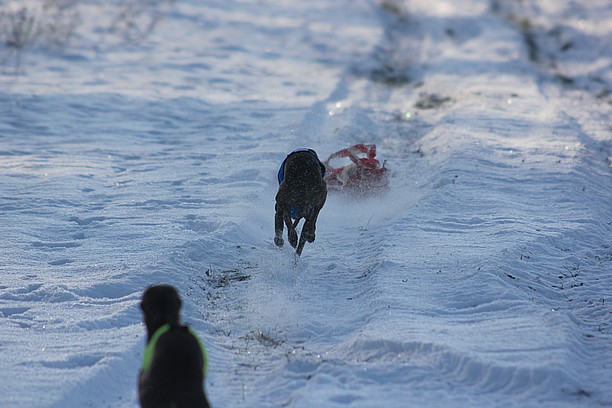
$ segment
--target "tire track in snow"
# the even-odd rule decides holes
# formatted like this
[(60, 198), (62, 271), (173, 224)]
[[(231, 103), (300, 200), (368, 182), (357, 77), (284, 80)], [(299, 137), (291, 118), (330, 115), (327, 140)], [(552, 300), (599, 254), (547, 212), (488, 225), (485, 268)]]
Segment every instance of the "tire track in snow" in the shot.
[[(385, 262), (380, 257), (386, 244), (378, 232), (381, 223), (395, 218), (394, 210), (408, 208), (413, 204), (402, 197), (394, 197), (396, 203), (381, 217), (377, 200), (366, 203), (352, 202), (330, 195), (326, 208), (322, 211), (316, 244), (308, 246), (298, 264), (294, 265), (292, 251), (286, 248), (279, 253), (275, 248), (262, 247), (257, 236), (234, 250), (235, 267), (212, 271), (211, 275), (220, 274), (226, 276), (212, 303), (224, 310), (207, 315), (223, 328), (217, 342), (233, 352), (234, 356), (219, 362), (223, 366), (233, 366), (239, 361), (238, 367), (212, 379), (213, 383), (228, 384), (229, 400), (262, 406), (280, 406), (292, 403), (299, 396), (311, 377), (343, 364), (334, 348), (348, 337), (355, 336), (369, 316), (381, 313), (388, 305), (379, 301), (377, 293), (382, 291), (373, 277)], [(326, 142), (326, 135), (335, 133), (329, 127), (327, 105), (346, 98), (348, 89), (341, 79), (336, 89), (326, 100), (313, 105), (295, 129), (296, 137), (291, 148), (301, 145), (315, 146), (321, 156), (331, 153), (339, 141)], [(265, 229), (271, 229), (272, 200), (268, 209), (252, 214)], [(367, 132), (384, 131), (375, 121), (367, 124)], [(350, 120), (368, 117), (358, 115), (362, 110), (358, 107), (346, 117)], [(261, 228), (239, 226), (236, 234)], [(338, 395), (338, 403), (352, 398), (347, 395)], [(267, 193), (273, 198), (276, 186), (271, 186)], [(411, 193), (403, 186), (397, 186), (402, 193)], [(385, 116), (393, 117), (394, 113), (383, 112)], [(355, 124), (343, 129), (355, 129)], [(339, 380), (331, 378), (332, 384)]]

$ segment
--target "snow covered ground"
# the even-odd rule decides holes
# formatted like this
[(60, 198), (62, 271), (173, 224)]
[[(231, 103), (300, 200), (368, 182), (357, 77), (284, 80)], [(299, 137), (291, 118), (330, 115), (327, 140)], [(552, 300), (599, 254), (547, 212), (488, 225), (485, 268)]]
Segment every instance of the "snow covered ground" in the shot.
[[(211, 358), (207, 389), (213, 407), (612, 407), (612, 43), (612, 7), (608, 0), (437, 0), (309, 0), (165, 0), (103, 2), (63, 0), (63, 7), (22, 7), (26, 2), (2, 2), (0, 97), (0, 407), (137, 407), (136, 381), (145, 335), (137, 303), (147, 285), (164, 282), (176, 285), (184, 299), (183, 319), (200, 332)], [(360, 200), (331, 194), (319, 218), (316, 243), (307, 245), (297, 263), (289, 247), (279, 250), (272, 244), (276, 170), (287, 152), (304, 145), (316, 149), (322, 157), (357, 142), (374, 143), (392, 171), (391, 190), (386, 196)]]

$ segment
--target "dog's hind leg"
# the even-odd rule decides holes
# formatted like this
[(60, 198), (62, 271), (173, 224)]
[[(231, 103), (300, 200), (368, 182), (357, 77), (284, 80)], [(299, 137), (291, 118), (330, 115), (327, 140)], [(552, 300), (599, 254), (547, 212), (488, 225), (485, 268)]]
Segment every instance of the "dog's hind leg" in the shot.
[(302, 236), (301, 235), (299, 242), (297, 246), (296, 251), (297, 256), (301, 256), (301, 254), (302, 252), (306, 241), (304, 240)]

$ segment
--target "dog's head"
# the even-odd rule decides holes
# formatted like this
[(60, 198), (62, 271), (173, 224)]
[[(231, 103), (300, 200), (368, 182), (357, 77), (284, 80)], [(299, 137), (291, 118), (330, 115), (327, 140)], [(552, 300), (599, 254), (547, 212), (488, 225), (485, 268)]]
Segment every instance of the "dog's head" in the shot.
[(148, 288), (144, 293), (140, 304), (144, 317), (144, 321), (147, 328), (149, 340), (157, 329), (166, 324), (175, 325), (179, 325), (179, 312), (181, 305), (181, 301), (178, 293), (176, 289), (169, 285), (156, 285)]

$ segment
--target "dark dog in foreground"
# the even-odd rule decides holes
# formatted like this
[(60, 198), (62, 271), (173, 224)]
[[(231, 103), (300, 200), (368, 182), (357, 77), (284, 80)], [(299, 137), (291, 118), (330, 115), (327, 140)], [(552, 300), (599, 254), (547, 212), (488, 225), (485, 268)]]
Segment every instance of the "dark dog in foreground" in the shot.
[[(297, 255), (301, 255), (305, 242), (314, 242), (315, 238), (316, 224), (319, 213), (325, 203), (327, 196), (327, 190), (326, 183), (323, 178), (325, 174), (325, 165), (319, 160), (315, 151), (311, 149), (298, 149), (289, 154), (282, 163), (278, 173), (279, 188), (276, 196), (275, 217), (275, 237), (274, 241), (277, 246), (282, 247), (284, 243), (283, 238), (284, 225), (287, 225), (289, 243), (295, 248)], [(298, 241), (296, 227), (303, 217), (305, 221)]]
[(139, 378), (139, 400), (142, 408), (210, 408), (204, 390), (204, 379), (207, 368), (207, 358), (205, 350), (199, 338), (190, 328), (179, 323), (179, 310), (181, 306), (181, 300), (175, 288), (168, 285), (151, 286), (144, 292), (141, 304), (148, 336)]

